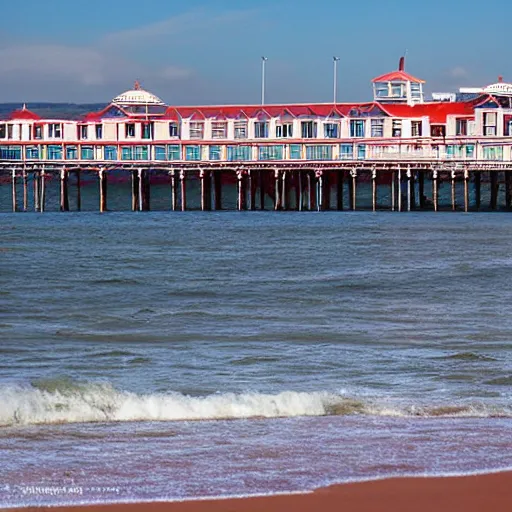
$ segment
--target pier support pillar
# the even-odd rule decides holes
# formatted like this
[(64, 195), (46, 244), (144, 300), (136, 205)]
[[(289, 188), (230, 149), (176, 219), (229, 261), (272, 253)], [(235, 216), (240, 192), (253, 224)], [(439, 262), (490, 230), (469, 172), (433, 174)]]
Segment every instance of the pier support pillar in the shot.
[(150, 211), (150, 199), (151, 195), (150, 178), (150, 170), (146, 169), (143, 173), (143, 188), (142, 207), (143, 211)]
[(323, 192), (324, 182), (323, 171), (317, 170), (315, 173), (315, 179), (316, 201), (317, 211), (322, 211), (324, 207), (323, 200)]
[(455, 171), (451, 171), (451, 201), (452, 211), (456, 211), (456, 175)]
[(15, 212), (17, 211), (17, 184), (16, 169), (14, 168), (13, 167), (11, 176), (12, 194), (12, 211)]
[(199, 170), (199, 175), (201, 186), (201, 210), (206, 211), (211, 210), (211, 186), (210, 171), (206, 171), (202, 169)]
[(138, 211), (143, 211), (144, 209), (144, 181), (145, 177), (144, 174), (144, 170), (140, 167), (137, 172), (138, 178), (137, 182), (138, 188), (137, 196), (138, 202)]
[(310, 170), (306, 171), (307, 185), (307, 207), (308, 211), (312, 211), (314, 207), (314, 203), (315, 191), (313, 188), (312, 179), (312, 173)]
[(424, 171), (420, 169), (418, 172), (418, 180), (419, 200), (419, 204), (421, 210), (425, 209), (425, 197), (424, 176)]
[(350, 172), (351, 178), (351, 187), (352, 191), (351, 196), (351, 209), (356, 212), (357, 198), (357, 170), (353, 168)]
[(81, 211), (81, 171), (78, 169), (76, 172), (76, 209), (77, 211)]
[(343, 192), (344, 186), (344, 170), (339, 170), (337, 176), (337, 208), (338, 212), (343, 210), (344, 202)]
[(99, 171), (99, 177), (100, 199), (100, 213), (106, 212), (107, 208), (107, 176), (104, 169), (102, 167)]
[(330, 184), (330, 172), (327, 170), (323, 171), (322, 180), (322, 195), (321, 193), (322, 209), (325, 211), (330, 210), (331, 195)]
[(414, 181), (413, 174), (410, 167), (409, 165), (406, 173), (407, 181), (407, 211), (409, 212), (411, 211), (413, 207), (414, 185)]
[(184, 169), (180, 170), (180, 179), (181, 201), (181, 210), (182, 212), (186, 211), (186, 174), (184, 170), (182, 170)]
[(237, 176), (237, 189), (238, 193), (237, 206), (237, 210), (241, 211), (245, 210), (246, 206), (246, 200), (245, 179), (244, 170), (239, 170), (236, 172)]
[(256, 210), (256, 196), (257, 186), (255, 172), (254, 170), (249, 170), (248, 173), (247, 178), (249, 194), (249, 209), (252, 211)]
[(176, 180), (176, 171), (171, 169), (170, 174), (171, 198), (171, 207), (172, 211), (176, 211), (178, 206), (178, 196)]
[(288, 210), (289, 208), (289, 189), (290, 181), (288, 176), (288, 172), (287, 170), (283, 170), (282, 175), (282, 187), (281, 189), (282, 197), (281, 201), (283, 210)]
[(23, 211), (26, 212), (28, 208), (28, 175), (26, 169), (24, 168), (22, 173), (23, 181)]
[(302, 173), (300, 170), (296, 171), (294, 175), (295, 193), (295, 209), (298, 211), (302, 211)]
[(131, 170), (131, 207), (134, 212), (138, 210), (139, 202), (139, 188), (140, 170)]
[(274, 201), (274, 208), (276, 211), (281, 209), (281, 201), (280, 184), (281, 182), (280, 177), (280, 173), (278, 169), (274, 169), (274, 184), (275, 188)]
[(40, 209), (40, 185), (41, 181), (40, 176), (40, 171), (37, 171), (33, 173), (33, 182), (34, 204), (34, 211), (38, 212)]
[(222, 170), (215, 170), (213, 178), (214, 184), (214, 206), (215, 210), (222, 210)]
[(257, 171), (258, 173), (259, 188), (260, 198), (259, 196), (260, 202), (260, 210), (265, 210), (265, 178), (266, 180), (265, 171), (261, 169)]
[(469, 210), (469, 172), (468, 168), (465, 168), (464, 171), (464, 211), (467, 213)]
[(434, 211), (437, 212), (438, 210), (438, 186), (439, 188), (438, 179), (438, 172), (439, 171), (435, 170), (432, 173), (432, 191), (433, 203)]
[(46, 189), (46, 175), (44, 167), (43, 167), (40, 174), (40, 212), (44, 212), (45, 211)]
[(65, 169), (61, 169), (60, 174), (60, 212), (69, 212), (68, 184), (68, 171)]
[(392, 170), (391, 177), (391, 210), (394, 211), (396, 210), (396, 172)]
[(475, 206), (477, 210), (479, 210), (481, 206), (481, 172), (477, 170), (474, 174), (474, 178), (475, 200)]
[(498, 202), (498, 192), (499, 188), (498, 179), (498, 171), (489, 171), (490, 177), (490, 186), (491, 190), (490, 199), (490, 206), (491, 210), (496, 210)]
[(398, 182), (397, 187), (398, 210), (400, 213), (402, 210), (402, 172), (400, 166), (398, 167), (397, 178)]
[(376, 168), (373, 168), (372, 171), (372, 210), (375, 212), (377, 209), (377, 172)]
[(504, 170), (505, 178), (505, 206), (507, 210), (510, 210), (512, 205), (512, 179), (511, 171), (507, 170), (505, 172)]

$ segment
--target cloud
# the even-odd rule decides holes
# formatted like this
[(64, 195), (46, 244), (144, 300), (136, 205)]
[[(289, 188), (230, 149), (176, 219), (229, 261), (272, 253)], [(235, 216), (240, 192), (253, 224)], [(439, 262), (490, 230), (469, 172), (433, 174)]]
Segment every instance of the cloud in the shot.
[(466, 78), (470, 75), (469, 74), (467, 70), (461, 66), (456, 66), (448, 71), (448, 75), (453, 78)]

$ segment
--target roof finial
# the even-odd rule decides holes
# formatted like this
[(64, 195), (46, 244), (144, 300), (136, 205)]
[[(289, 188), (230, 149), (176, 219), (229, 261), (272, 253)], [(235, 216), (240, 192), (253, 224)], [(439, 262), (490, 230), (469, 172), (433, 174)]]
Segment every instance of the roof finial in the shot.
[(22, 111), (26, 111), (27, 109), (26, 103), (24, 103), (22, 109)]
[(142, 88), (140, 83), (137, 79), (134, 84), (134, 90), (141, 90)]
[(399, 62), (399, 71), (404, 71), (405, 69), (405, 56), (401, 56)]

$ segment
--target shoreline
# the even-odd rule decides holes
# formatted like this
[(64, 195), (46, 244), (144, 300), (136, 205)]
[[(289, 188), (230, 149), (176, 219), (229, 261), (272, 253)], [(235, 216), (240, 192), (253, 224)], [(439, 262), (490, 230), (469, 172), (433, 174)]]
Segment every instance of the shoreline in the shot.
[(387, 512), (408, 512), (413, 510), (417, 512), (453, 512), (508, 511), (512, 510), (512, 470), (463, 476), (422, 477), (395, 477), (349, 483), (338, 484), (309, 492), (237, 498), (205, 498), (185, 501), (124, 503), (66, 506), (43, 506), (20, 508), (0, 509), (6, 511), (40, 512), (46, 510), (54, 512), (140, 512), (148, 510), (155, 512), (214, 512), (239, 511), (247, 512), (264, 511), (273, 512), (287, 509), (298, 511), (321, 510), (325, 512), (342, 510), (346, 512)]

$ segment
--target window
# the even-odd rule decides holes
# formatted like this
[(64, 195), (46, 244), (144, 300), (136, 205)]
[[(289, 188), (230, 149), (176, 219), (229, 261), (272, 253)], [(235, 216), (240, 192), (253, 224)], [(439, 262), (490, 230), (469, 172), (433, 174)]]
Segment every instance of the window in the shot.
[(39, 159), (39, 150), (38, 146), (27, 146), (26, 149), (26, 158), (29, 159)]
[(62, 146), (58, 145), (49, 145), (47, 149), (47, 156), (48, 160), (58, 160), (62, 159)]
[(291, 145), (290, 146), (290, 159), (301, 159), (302, 157), (302, 146), (299, 144), (293, 144)]
[(353, 137), (364, 137), (365, 135), (365, 121), (363, 120), (351, 120), (350, 123), (350, 136)]
[(77, 160), (78, 158), (78, 154), (77, 147), (75, 146), (66, 146), (66, 159), (69, 160)]
[(384, 119), (372, 119), (371, 122), (371, 137), (383, 137), (384, 135)]
[(466, 158), (473, 159), (474, 157), (474, 152), (475, 148), (474, 144), (470, 144), (466, 145)]
[(327, 138), (338, 138), (339, 136), (339, 124), (337, 123), (325, 123), (324, 126), (324, 137)]
[(269, 123), (266, 121), (257, 121), (259, 122), (255, 122), (255, 138), (268, 138), (268, 133)]
[(169, 145), (168, 148), (168, 159), (171, 160), (181, 160), (181, 147), (178, 145)]
[(422, 122), (420, 121), (412, 121), (411, 124), (411, 133), (412, 137), (421, 137), (422, 135)]
[(366, 157), (366, 145), (364, 144), (359, 144), (357, 147), (357, 158), (360, 159), (365, 159)]
[(454, 157), (454, 146), (452, 145), (447, 145), (446, 148), (446, 158), (450, 159)]
[(62, 131), (61, 124), (56, 123), (52, 123), (48, 125), (48, 134), (49, 138), (61, 138), (62, 134)]
[(276, 145), (274, 146), (262, 146), (258, 147), (258, 160), (283, 160), (283, 145)]
[(496, 119), (497, 117), (495, 112), (491, 112), (493, 113), (484, 113), (484, 136), (496, 136)]
[(227, 161), (241, 161), (252, 160), (252, 146), (228, 146), (227, 151)]
[(227, 123), (224, 121), (220, 122), (212, 122), (212, 139), (225, 139), (227, 136)]
[(79, 140), (87, 140), (88, 136), (88, 126), (86, 125), (79, 125), (78, 128), (78, 136)]
[(284, 123), (276, 126), (276, 138), (291, 138), (293, 135), (293, 123)]
[(431, 136), (434, 137), (445, 137), (446, 133), (446, 127), (443, 125), (431, 125)]
[(131, 138), (135, 137), (135, 124), (133, 123), (126, 123), (125, 126), (125, 138)]
[(405, 96), (404, 92), (405, 88), (405, 84), (403, 83), (398, 82), (396, 83), (391, 83), (391, 97), (398, 98)]
[(95, 134), (96, 140), (101, 140), (103, 137), (103, 128), (102, 124), (96, 124), (95, 127)]
[(7, 127), (7, 138), (9, 139), (13, 139), (13, 126), (12, 124), (8, 124)]
[(351, 144), (344, 144), (340, 145), (340, 159), (348, 160), (352, 160), (353, 158), (353, 145)]
[(317, 135), (316, 130), (316, 123), (313, 121), (302, 121), (301, 124), (301, 134), (302, 138), (316, 138)]
[(33, 128), (33, 138), (37, 140), (38, 140), (42, 139), (43, 135), (43, 129), (42, 125), (34, 125)]
[(143, 123), (142, 126), (142, 139), (153, 139), (153, 123), (149, 122), (151, 123)]
[(414, 83), (413, 81), (410, 85), (411, 89), (411, 98), (416, 99), (421, 99), (422, 95), (422, 87), (420, 83)]
[(121, 159), (124, 160), (133, 160), (133, 148), (130, 146), (123, 146), (121, 149)]
[(190, 161), (197, 161), (201, 160), (201, 146), (197, 145), (187, 145), (189, 146), (185, 146), (185, 160)]
[(388, 82), (379, 82), (375, 84), (375, 96), (379, 98), (385, 97), (383, 98), (385, 98), (389, 96)]
[(247, 139), (248, 123), (246, 120), (239, 120), (234, 122), (234, 135), (235, 139)]
[(81, 159), (84, 160), (94, 160), (94, 151), (92, 146), (82, 146), (81, 151)]
[(169, 136), (172, 138), (178, 138), (179, 136), (179, 123), (175, 121), (169, 123)]
[(329, 145), (316, 145), (314, 146), (306, 146), (306, 159), (311, 160), (332, 160), (332, 152), (333, 146)]
[(204, 135), (204, 122), (191, 122), (190, 125), (190, 139), (203, 139)]
[(467, 125), (467, 120), (461, 119), (457, 119), (456, 122), (456, 135), (459, 136), (465, 136), (468, 134)]
[(148, 160), (148, 147), (147, 145), (143, 145), (141, 146), (135, 146), (134, 151), (134, 160)]
[(400, 120), (393, 120), (392, 123), (392, 137), (401, 137), (402, 133), (402, 121)]
[(161, 161), (165, 161), (166, 159), (166, 146), (155, 146), (154, 149), (155, 160)]
[(4, 160), (21, 160), (22, 158), (22, 154), (21, 147), (9, 146), (0, 146), (0, 159)]
[(6, 126), (3, 122), (3, 124), (0, 124), (0, 138), (6, 138)]
[(209, 160), (217, 161), (221, 160), (221, 146), (215, 145), (209, 147)]
[(486, 160), (502, 160), (503, 158), (503, 147), (501, 146), (484, 146), (483, 149), (483, 158)]
[(104, 156), (105, 160), (113, 161), (117, 160), (118, 156), (117, 155), (117, 147), (115, 146), (105, 146), (104, 152)]

